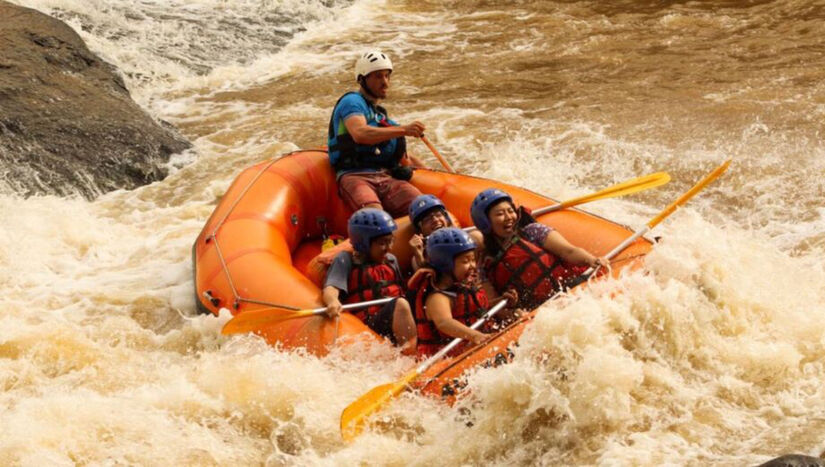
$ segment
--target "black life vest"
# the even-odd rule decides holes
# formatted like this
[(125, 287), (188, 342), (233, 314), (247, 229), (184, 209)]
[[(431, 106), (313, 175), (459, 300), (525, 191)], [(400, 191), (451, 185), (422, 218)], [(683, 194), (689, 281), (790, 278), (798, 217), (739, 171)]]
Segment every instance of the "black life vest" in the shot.
[[(333, 109), (329, 124), (328, 137), (328, 152), (331, 164), (336, 171), (355, 169), (391, 169), (398, 166), (401, 160), (406, 153), (406, 140), (403, 136), (396, 138), (395, 150), (389, 154), (387, 141), (373, 145), (362, 145), (355, 142), (349, 133), (337, 134), (335, 118), (335, 110), (342, 99), (350, 94), (355, 94), (365, 100), (373, 115), (365, 115), (368, 125), (384, 127), (394, 126), (388, 120), (386, 109), (378, 105), (374, 105), (367, 100), (358, 92), (348, 92), (338, 99)], [(381, 119), (375, 119), (378, 115)]]
[(489, 307), (489, 302), (485, 291), (481, 288), (472, 288), (459, 284), (443, 290), (435, 288), (431, 281), (435, 274), (432, 269), (422, 268), (410, 279), (407, 297), (414, 309), (414, 315), (418, 337), (417, 354), (426, 357), (434, 354), (451, 341), (453, 337), (440, 332), (432, 321), (427, 317), (425, 303), (431, 293), (441, 293), (451, 298), (451, 313), (453, 318), (468, 327), (475, 323), (486, 311)]
[[(354, 303), (389, 297), (401, 297), (404, 293), (401, 272), (392, 264), (387, 262), (377, 263), (357, 263), (353, 262), (352, 268), (348, 279), (346, 303)], [(383, 305), (378, 305), (359, 309), (351, 313), (363, 321), (368, 316), (379, 312)]]

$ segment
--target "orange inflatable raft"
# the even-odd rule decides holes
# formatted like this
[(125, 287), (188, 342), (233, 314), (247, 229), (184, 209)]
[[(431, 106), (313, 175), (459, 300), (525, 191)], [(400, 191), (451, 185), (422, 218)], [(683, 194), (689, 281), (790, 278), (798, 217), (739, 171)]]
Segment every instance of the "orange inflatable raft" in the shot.
[[(300, 310), (322, 306), (320, 286), (324, 271), (317, 268), (323, 237), (331, 235), (346, 235), (346, 225), (351, 212), (340, 199), (334, 174), (324, 150), (304, 150), (254, 165), (240, 173), (218, 205), (192, 247), (197, 304), (201, 312), (217, 314), (222, 307), (234, 314), (278, 306)], [(487, 179), (419, 168), (410, 181), (423, 192), (438, 195), (461, 225), (470, 225), (470, 204), (477, 193), (487, 188), (498, 187), (511, 194), (517, 203), (533, 209), (550, 205), (556, 201), (527, 190)], [(324, 355), (336, 339), (345, 336), (356, 338), (379, 339), (376, 335), (354, 316), (344, 313), (339, 324), (320, 316), (291, 319), (269, 325), (255, 331), (271, 344), (289, 348), (303, 347), (315, 355)], [(529, 315), (483, 345), (436, 364), (420, 377), (418, 385), (424, 392), (450, 397), (459, 389), (460, 375), (470, 367), (507, 360), (507, 347), (516, 341), (530, 319)], [(628, 228), (605, 219), (576, 209), (565, 209), (538, 216), (537, 220), (556, 229), (572, 243), (598, 255), (604, 255), (632, 234)], [(408, 268), (411, 255), (408, 242), (413, 232), (408, 219), (397, 219), (399, 227), (393, 249), (403, 269)], [(641, 237), (611, 261), (614, 275), (650, 250), (652, 243)]]

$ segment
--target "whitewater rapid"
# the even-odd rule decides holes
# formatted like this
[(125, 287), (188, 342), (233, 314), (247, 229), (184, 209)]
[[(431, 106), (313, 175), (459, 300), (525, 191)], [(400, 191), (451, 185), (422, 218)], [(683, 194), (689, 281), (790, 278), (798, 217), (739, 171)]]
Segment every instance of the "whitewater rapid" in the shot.
[[(528, 2), (517, 5), (465, 0), (446, 7), (438, 2), (205, 0), (196, 2), (32, 0), (14, 2), (58, 16), (73, 26), (94, 51), (120, 68), (136, 101), (157, 118), (176, 124), (196, 149), (173, 160), (169, 178), (133, 191), (115, 191), (93, 201), (0, 194), (0, 398), (0, 462), (6, 465), (140, 464), (221, 465), (451, 465), (455, 464), (752, 465), (790, 451), (817, 456), (825, 450), (825, 216), (821, 203), (825, 148), (820, 139), (823, 92), (819, 11), (793, 1), (751, 6), (731, 4), (643, 6)], [(399, 121), (422, 120), (433, 142), (461, 171), (522, 186), (558, 199), (572, 198), (645, 173), (668, 170), (674, 182), (653, 192), (591, 204), (587, 210), (637, 228), (724, 159), (734, 158), (730, 171), (655, 230), (662, 240), (647, 258), (644, 270), (590, 288), (584, 295), (547, 304), (521, 341), (513, 364), (474, 373), (468, 383), (473, 396), (452, 407), (409, 393), (382, 412), (382, 426), (345, 445), (338, 432), (340, 410), (372, 387), (398, 378), (413, 365), (388, 345), (337, 349), (325, 358), (270, 347), (254, 336), (220, 336), (226, 317), (196, 316), (190, 251), (193, 240), (236, 174), (249, 165), (301, 147), (323, 146), (330, 105), (351, 86), (353, 57), (367, 45), (386, 49), (397, 63), (388, 109)], [(413, 142), (410, 149), (428, 158), (425, 146)]]

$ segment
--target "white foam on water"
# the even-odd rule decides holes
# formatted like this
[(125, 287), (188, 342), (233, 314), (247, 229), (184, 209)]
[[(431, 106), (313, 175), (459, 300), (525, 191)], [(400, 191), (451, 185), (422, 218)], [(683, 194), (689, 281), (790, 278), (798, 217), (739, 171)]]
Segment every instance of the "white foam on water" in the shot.
[(344, 1), (286, 0), (267, 2), (248, 0), (211, 0), (160, 2), (146, 1), (138, 3), (98, 0), (88, 1), (66, 0), (23, 0), (16, 3), (52, 14), (64, 20), (77, 31), (92, 50), (119, 68), (138, 101), (143, 102), (150, 95), (166, 89), (178, 87), (191, 80), (193, 86), (213, 85), (215, 81), (202, 79), (218, 68), (217, 75), (229, 81), (251, 75), (246, 65), (264, 59), (263, 65), (252, 66), (253, 73), (260, 66), (284, 65), (291, 60), (269, 60), (264, 57), (280, 51), (294, 35), (317, 28), (324, 29), (333, 24), (346, 24), (348, 16), (337, 14), (350, 4)]
[[(324, 358), (272, 347), (253, 336), (222, 337), (219, 330), (229, 317), (195, 316), (190, 249), (195, 237), (236, 174), (250, 164), (296, 148), (287, 136), (265, 126), (291, 115), (304, 119), (323, 110), (315, 100), (269, 113), (271, 107), (239, 97), (216, 98), (220, 91), (259, 90), (280, 79), (316, 74), (337, 81), (370, 34), (401, 63), (421, 50), (445, 50), (444, 37), (457, 32), (451, 14), (417, 14), (384, 16), (375, 8), (400, 8), (381, 1), (360, 1), (342, 12), (321, 2), (262, 3), (265, 12), (292, 5), (316, 23), (282, 48), (234, 62), (219, 53), (202, 74), (159, 54), (152, 43), (174, 44), (193, 32), (130, 21), (123, 11), (141, 11), (139, 5), (63, 0), (26, 4), (77, 13), (76, 26), (86, 21), (137, 37), (126, 42), (79, 30), (93, 49), (125, 69), (141, 70), (138, 98), (156, 114), (201, 131), (193, 137), (198, 157), (186, 153), (170, 163), (175, 172), (166, 180), (129, 192), (117, 191), (92, 202), (73, 198), (0, 196), (0, 286), (0, 426), (0, 459), (6, 464), (250, 464), (285, 465), (604, 464), (609, 465), (756, 464), (790, 449), (819, 456), (825, 427), (825, 367), (825, 272), (822, 209), (809, 208), (818, 189), (821, 194), (822, 146), (816, 141), (796, 139), (756, 118), (742, 134), (711, 143), (691, 133), (683, 146), (617, 135), (609, 123), (577, 119), (533, 117), (505, 102), (492, 113), (463, 100), (398, 110), (399, 120), (419, 119), (428, 123), (428, 132), (439, 149), (464, 171), (525, 187), (558, 199), (572, 198), (647, 173), (670, 169), (675, 180), (654, 192), (587, 205), (585, 209), (632, 226), (640, 226), (725, 158), (736, 156), (730, 171), (656, 228), (662, 238), (641, 270), (545, 305), (517, 348), (513, 364), (476, 371), (469, 379), (470, 396), (453, 407), (407, 392), (379, 413), (378, 426), (348, 445), (338, 437), (339, 411), (374, 386), (399, 379), (413, 364), (387, 345), (340, 347)], [(256, 2), (203, 2), (172, 7), (144, 1), (147, 12), (174, 11), (183, 24), (209, 8), (236, 16)], [(684, 17), (663, 18), (665, 28), (685, 23)], [(527, 50), (540, 45), (525, 38), (514, 44)], [(414, 83), (398, 83), (405, 93), (418, 92)], [(737, 95), (710, 96), (723, 102)], [(799, 171), (784, 169), (793, 159)], [(348, 32), (357, 40), (341, 43)]]

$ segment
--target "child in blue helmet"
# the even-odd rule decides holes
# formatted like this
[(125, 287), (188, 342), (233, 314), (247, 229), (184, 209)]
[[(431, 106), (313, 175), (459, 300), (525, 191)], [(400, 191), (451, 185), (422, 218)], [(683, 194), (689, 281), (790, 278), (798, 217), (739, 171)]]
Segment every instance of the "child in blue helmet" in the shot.
[[(414, 199), (409, 208), (409, 218), (415, 230), (415, 234), (411, 238), (409, 243), (413, 251), (411, 262), (412, 270), (416, 271), (426, 263), (426, 239), (437, 230), (447, 227), (452, 227), (453, 223), (442, 201), (436, 196), (429, 194), (423, 194)], [(474, 236), (474, 231), (471, 236), (476, 243), (480, 243), (481, 235)]]
[(409, 219), (414, 228), (415, 233), (411, 238), (409, 243), (413, 251), (413, 256), (411, 260), (412, 271), (417, 271), (425, 262), (425, 241), (427, 237), (437, 230), (445, 227), (452, 226), (452, 222), (442, 201), (434, 195), (428, 194), (424, 194), (415, 198), (409, 207)]
[[(490, 326), (481, 330), (471, 329), (471, 325), (485, 313), (490, 305), (488, 293), (480, 282), (476, 267), (476, 245), (472, 238), (460, 228), (446, 227), (431, 234), (427, 243), (427, 253), (432, 270), (421, 269), (410, 281), (410, 299), (413, 303), (418, 339), (418, 353), (422, 356), (432, 355), (454, 338), (462, 338), (474, 344), (482, 343), (489, 335), (482, 330), (490, 331)], [(507, 292), (504, 297), (514, 303), (518, 297), (512, 292)]]
[(388, 297), (399, 297), (385, 304), (357, 309), (352, 313), (373, 330), (401, 347), (403, 354), (414, 354), (416, 347), (416, 329), (409, 303), (403, 297), (405, 290), (397, 259), (389, 252), (397, 225), (389, 214), (379, 209), (365, 208), (354, 213), (348, 221), (348, 234), (355, 252), (342, 251), (335, 257), (327, 272), (321, 297), (327, 308), (327, 316), (338, 317), (342, 307), (341, 298), (348, 304)]
[(491, 188), (478, 193), (471, 206), (471, 216), (475, 225), (484, 236), (484, 259), (482, 263), (486, 279), (499, 291), (515, 287), (519, 297), (518, 306), (532, 310), (558, 292), (566, 290), (568, 283), (580, 275), (589, 267), (608, 266), (607, 261), (569, 243), (560, 233), (545, 225), (535, 222), (526, 210), (516, 208), (511, 196), (499, 189)]

